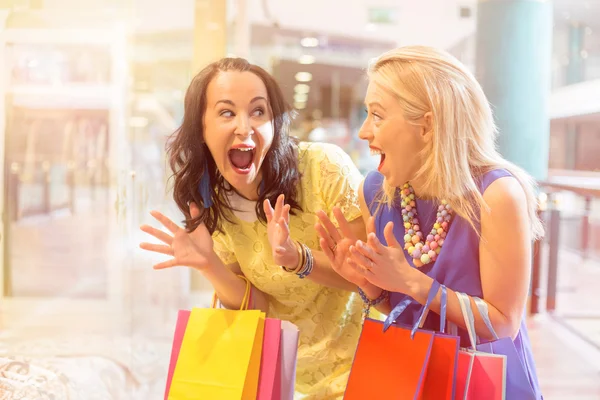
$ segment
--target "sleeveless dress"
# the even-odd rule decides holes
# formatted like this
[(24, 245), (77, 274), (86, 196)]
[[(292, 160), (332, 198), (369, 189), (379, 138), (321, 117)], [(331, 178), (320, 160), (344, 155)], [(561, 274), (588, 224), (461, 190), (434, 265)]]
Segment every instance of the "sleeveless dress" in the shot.
[[(480, 275), (479, 254), (479, 236), (464, 218), (455, 215), (444, 242), (444, 247), (436, 261), (420, 268), (421, 271), (450, 289), (483, 298)], [(383, 230), (388, 221), (394, 221), (394, 233), (397, 238), (404, 238), (404, 229), (400, 205), (386, 206), (379, 206), (378, 198), (382, 192), (383, 176), (377, 172), (371, 172), (366, 177), (363, 189), (366, 203), (375, 219), (377, 237), (386, 245)], [(537, 399), (542, 399), (529, 337), (527, 331), (524, 309), (520, 329), (514, 341), (516, 349)], [(435, 201), (416, 199), (416, 205), (422, 232), (429, 232), (433, 226), (439, 204)], [(422, 305), (413, 300), (404, 312), (397, 318), (396, 323), (412, 326), (417, 320), (422, 310)], [(482, 194), (496, 179), (512, 176), (507, 170), (492, 170), (479, 178), (479, 188)], [(438, 314), (429, 312), (423, 327), (435, 331), (439, 330), (440, 319)], [(392, 308), (405, 299), (406, 295), (399, 293), (392, 293), (389, 298)], [(466, 331), (460, 328), (461, 346), (467, 347), (469, 343)], [(413, 268), (412, 258), (404, 249), (405, 257)]]

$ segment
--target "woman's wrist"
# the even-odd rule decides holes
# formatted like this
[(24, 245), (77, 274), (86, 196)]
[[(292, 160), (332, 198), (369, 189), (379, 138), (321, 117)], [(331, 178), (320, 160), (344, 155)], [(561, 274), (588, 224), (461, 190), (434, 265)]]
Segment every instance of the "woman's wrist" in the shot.
[(373, 300), (377, 299), (382, 293), (384, 289), (378, 288), (378, 287), (374, 285), (369, 283), (358, 288), (360, 290), (365, 294), (368, 299)]
[(297, 241), (290, 239), (290, 245), (294, 247), (294, 255), (290, 262), (285, 265), (282, 265), (283, 269), (289, 272), (297, 272), (301, 267), (303, 263), (303, 250), (301, 244)]
[(415, 269), (412, 274), (412, 277), (406, 281), (406, 288), (403, 293), (411, 297), (415, 300), (421, 304), (425, 304), (430, 289), (433, 282), (433, 279), (425, 274)]
[(315, 260), (311, 250), (305, 245), (299, 242), (293, 242), (297, 249), (297, 264), (291, 267), (284, 265), (281, 266), (282, 269), (287, 272), (296, 274), (299, 278), (303, 279), (312, 273), (315, 264)]

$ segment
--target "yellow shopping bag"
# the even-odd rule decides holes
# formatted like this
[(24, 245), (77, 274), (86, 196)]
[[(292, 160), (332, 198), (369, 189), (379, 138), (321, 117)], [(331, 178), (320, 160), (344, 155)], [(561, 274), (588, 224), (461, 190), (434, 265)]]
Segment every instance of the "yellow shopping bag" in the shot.
[(182, 342), (169, 393), (169, 400), (254, 400), (257, 394), (264, 329), (265, 314), (258, 310), (247, 310), (250, 290), (250, 284), (248, 280), (245, 297), (240, 311), (213, 308), (207, 309), (196, 308), (192, 309)]

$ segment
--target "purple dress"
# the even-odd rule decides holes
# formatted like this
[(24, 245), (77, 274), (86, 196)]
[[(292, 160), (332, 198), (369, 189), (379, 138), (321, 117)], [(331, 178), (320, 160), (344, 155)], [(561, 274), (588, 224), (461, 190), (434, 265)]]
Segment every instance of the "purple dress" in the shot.
[[(420, 268), (421, 271), (450, 289), (482, 298), (479, 259), (479, 238), (477, 234), (465, 219), (455, 215), (451, 224), (441, 252), (436, 261)], [(542, 399), (530, 342), (527, 331), (524, 314), (519, 332), (513, 342), (537, 399)], [(381, 206), (375, 218), (376, 233), (381, 242), (386, 244), (383, 232), (386, 223), (393, 220), (395, 236), (403, 243), (404, 229), (400, 204), (391, 207)], [(363, 190), (366, 202), (373, 216), (378, 207), (376, 199), (382, 191), (383, 176), (377, 172), (371, 172), (366, 177)], [(436, 218), (438, 202), (416, 199), (418, 217), (422, 232), (430, 232)], [(413, 300), (397, 319), (396, 323), (411, 326), (417, 321), (422, 310), (422, 305)], [(507, 170), (494, 170), (485, 174), (478, 182), (482, 194), (492, 182), (499, 178), (511, 176)], [(426, 329), (438, 331), (440, 322), (438, 314), (430, 312), (423, 326)], [(408, 296), (400, 293), (394, 293), (389, 297), (392, 309)], [(461, 346), (468, 347), (469, 343), (466, 331), (459, 328), (461, 339)], [(404, 250), (406, 260), (414, 267), (411, 256)]]

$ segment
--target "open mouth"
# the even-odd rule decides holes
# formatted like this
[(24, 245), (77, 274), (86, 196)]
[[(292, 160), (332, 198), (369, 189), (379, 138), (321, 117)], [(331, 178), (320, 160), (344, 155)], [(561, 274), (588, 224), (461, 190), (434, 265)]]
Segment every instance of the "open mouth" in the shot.
[(371, 148), (371, 155), (375, 156), (376, 155), (380, 155), (380, 162), (377, 169), (379, 170), (380, 172), (385, 160), (385, 158), (386, 156), (384, 152), (380, 150), (375, 148)]
[(241, 148), (233, 148), (229, 150), (228, 155), (231, 164), (236, 172), (243, 174), (249, 172), (252, 166), (254, 158), (255, 150), (254, 148), (246, 147)]

